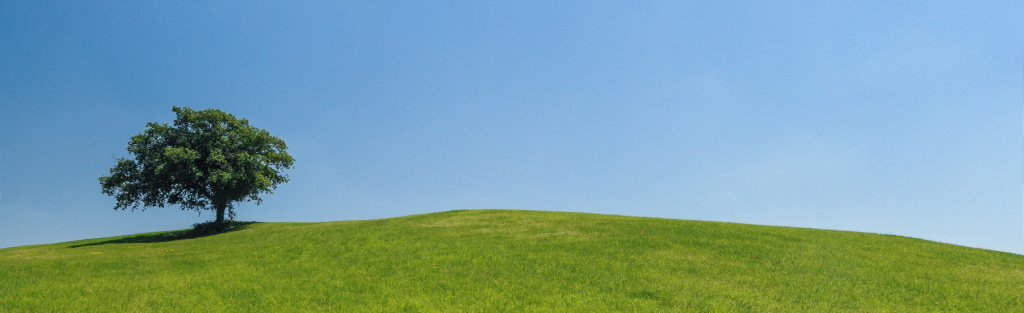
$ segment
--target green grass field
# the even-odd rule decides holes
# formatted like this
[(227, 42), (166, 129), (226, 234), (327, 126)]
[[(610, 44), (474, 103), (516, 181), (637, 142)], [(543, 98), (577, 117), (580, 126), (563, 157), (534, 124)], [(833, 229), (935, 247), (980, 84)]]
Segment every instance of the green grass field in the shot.
[(256, 223), (239, 230), (201, 238), (172, 240), (183, 231), (146, 234), (0, 249), (0, 312), (274, 312), (307, 311), (361, 312), (606, 312), (1024, 312), (1024, 256), (888, 235), (708, 222), (571, 213), (495, 210), (445, 212), (378, 220), (317, 223)]

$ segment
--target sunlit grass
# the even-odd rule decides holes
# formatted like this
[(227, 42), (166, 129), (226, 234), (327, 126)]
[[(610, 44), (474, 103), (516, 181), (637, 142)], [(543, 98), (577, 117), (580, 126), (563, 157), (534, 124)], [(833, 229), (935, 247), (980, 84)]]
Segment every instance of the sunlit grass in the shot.
[(861, 233), (573, 213), (489, 210), (447, 212), (380, 220), (319, 223), (255, 223), (227, 233), (193, 239), (165, 240), (169, 233), (147, 234), (0, 250), (0, 312), (53, 312), (169, 311), (244, 312), (325, 311), (356, 312), (522, 311), (837, 312), (1024, 312), (1024, 256), (943, 244), (903, 237)]

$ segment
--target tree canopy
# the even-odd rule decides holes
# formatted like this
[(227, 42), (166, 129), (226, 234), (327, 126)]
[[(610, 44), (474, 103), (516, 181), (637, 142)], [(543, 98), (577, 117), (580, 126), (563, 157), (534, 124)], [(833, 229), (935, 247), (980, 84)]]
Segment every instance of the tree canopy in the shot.
[(285, 142), (264, 130), (251, 126), (248, 121), (216, 109), (195, 110), (188, 108), (172, 107), (177, 116), (172, 125), (149, 122), (143, 132), (131, 137), (127, 150), (134, 158), (120, 158), (108, 175), (99, 178), (103, 193), (117, 199), (115, 210), (131, 210), (178, 205), (184, 210), (211, 210), (216, 212), (216, 223), (223, 223), (225, 212), (233, 220), (235, 202), (248, 201), (262, 202), (261, 193), (272, 194), (278, 184), (288, 182), (288, 176), (282, 174), (282, 170), (291, 168), (294, 160), (287, 152)]

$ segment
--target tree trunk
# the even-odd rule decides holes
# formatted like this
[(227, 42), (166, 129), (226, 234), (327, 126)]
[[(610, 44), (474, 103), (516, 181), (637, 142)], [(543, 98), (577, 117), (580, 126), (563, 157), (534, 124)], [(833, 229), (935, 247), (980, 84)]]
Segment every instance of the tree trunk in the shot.
[(216, 206), (215, 204), (216, 216), (216, 223), (219, 224), (223, 224), (224, 222), (224, 215), (226, 207), (226, 205), (224, 204), (217, 204)]

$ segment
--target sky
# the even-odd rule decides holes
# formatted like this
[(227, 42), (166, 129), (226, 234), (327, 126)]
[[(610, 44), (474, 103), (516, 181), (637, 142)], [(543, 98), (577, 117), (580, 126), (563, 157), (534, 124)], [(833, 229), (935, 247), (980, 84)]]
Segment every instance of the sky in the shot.
[(284, 140), (295, 163), (289, 179), (259, 205), (237, 205), (238, 220), (307, 222), (372, 219), (462, 209), (515, 209), (579, 212), (843, 230), (899, 235), (1024, 255), (1024, 190), (1024, 75), (1024, 5), (1019, 1), (819, 1), (241, 1), (0, 1), (0, 248), (185, 228), (215, 216), (171, 207), (115, 212), (115, 199), (102, 194), (98, 180), (126, 153), (128, 138), (143, 131), (147, 122), (172, 123), (172, 106), (222, 109)]

